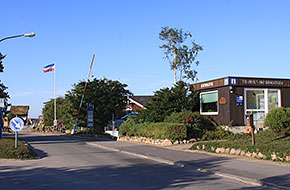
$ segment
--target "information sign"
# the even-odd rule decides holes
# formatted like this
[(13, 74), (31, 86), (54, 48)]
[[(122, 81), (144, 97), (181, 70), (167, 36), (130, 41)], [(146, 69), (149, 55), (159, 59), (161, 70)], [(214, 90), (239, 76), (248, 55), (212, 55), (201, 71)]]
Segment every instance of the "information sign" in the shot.
[(11, 120), (9, 125), (12, 130), (16, 132), (20, 131), (20, 129), (21, 131), (24, 125), (24, 123), (22, 119), (18, 117), (16, 117)]

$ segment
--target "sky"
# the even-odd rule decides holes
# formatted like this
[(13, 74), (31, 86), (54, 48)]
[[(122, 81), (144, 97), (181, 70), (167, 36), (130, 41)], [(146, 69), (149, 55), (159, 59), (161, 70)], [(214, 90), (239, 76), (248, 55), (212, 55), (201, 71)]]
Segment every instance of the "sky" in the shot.
[(172, 87), (174, 82), (174, 76), (160, 46), (164, 43), (159, 39), (159, 33), (164, 26), (179, 28), (192, 33), (194, 41), (204, 48), (198, 55), (200, 66), (192, 67), (198, 71), (198, 80), (203, 81), (228, 76), (263, 77), (278, 78), (289, 78), (290, 42), (290, 1), (286, 0), (161, 0), (44, 0), (10, 0), (2, 0), (0, 15), (1, 20), (0, 31), (0, 39), (10, 36), (32, 32), (36, 33), (36, 37), (30, 38), (21, 37), (0, 42), (0, 52), (8, 56), (2, 61), (5, 68), (3, 73), (0, 73), (0, 80), (7, 86), (10, 97), (9, 102), (13, 105), (30, 105), (29, 117), (37, 117), (42, 113), (43, 103), (54, 98), (54, 72), (44, 73), (43, 67), (54, 62), (56, 63), (56, 89), (57, 97), (62, 96), (71, 89), (73, 84), (86, 79), (93, 54), (96, 55), (92, 71), (95, 77), (99, 79), (105, 77), (112, 80), (117, 80), (128, 85), (127, 89), (135, 95), (153, 95), (155, 91), (167, 87)]

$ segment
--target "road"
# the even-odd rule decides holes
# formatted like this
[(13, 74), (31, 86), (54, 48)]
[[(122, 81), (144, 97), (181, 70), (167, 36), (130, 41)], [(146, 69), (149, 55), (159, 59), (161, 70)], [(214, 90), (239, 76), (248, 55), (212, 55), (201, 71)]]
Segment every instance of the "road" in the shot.
[(117, 189), (119, 190), (126, 189), (198, 189), (207, 190), (228, 189), (232, 190), (237, 189), (269, 189), (269, 188), (250, 185), (234, 180), (214, 175), (210, 172), (198, 171), (194, 168), (186, 167), (173, 166), (155, 161), (113, 151), (104, 149), (89, 145), (83, 140), (63, 136), (34, 134), (26, 132), (22, 132), (18, 136), (30, 143), (38, 153), (40, 158), (32, 160), (0, 160), (0, 189), (3, 190), (9, 189), (13, 190), (22, 189), (35, 189), (39, 190), (48, 189), (82, 189), (86, 190), (93, 189)]

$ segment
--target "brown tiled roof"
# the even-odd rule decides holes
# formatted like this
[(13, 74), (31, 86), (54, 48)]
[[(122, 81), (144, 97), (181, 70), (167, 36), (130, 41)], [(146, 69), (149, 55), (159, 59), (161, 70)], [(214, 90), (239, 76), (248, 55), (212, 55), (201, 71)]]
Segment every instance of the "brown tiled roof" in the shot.
[(15, 115), (20, 115), (18, 116), (24, 115), (28, 115), (29, 107), (30, 106), (11, 106), (10, 112), (14, 114)]

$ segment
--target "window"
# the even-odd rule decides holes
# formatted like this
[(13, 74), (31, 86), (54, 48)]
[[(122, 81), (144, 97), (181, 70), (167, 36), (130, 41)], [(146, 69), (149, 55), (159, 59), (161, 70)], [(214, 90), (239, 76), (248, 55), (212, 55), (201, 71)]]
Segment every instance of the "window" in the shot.
[(280, 90), (276, 89), (253, 89), (247, 88), (249, 89), (245, 89), (246, 98), (245, 107), (245, 114), (248, 114), (253, 113), (254, 121), (255, 125), (259, 124), (263, 124), (265, 116), (271, 109), (280, 107), (281, 106), (280, 95)]
[(201, 113), (207, 115), (211, 115), (218, 114), (218, 92), (216, 91), (213, 91), (209, 92), (201, 93), (200, 96), (201, 108), (200, 106)]

